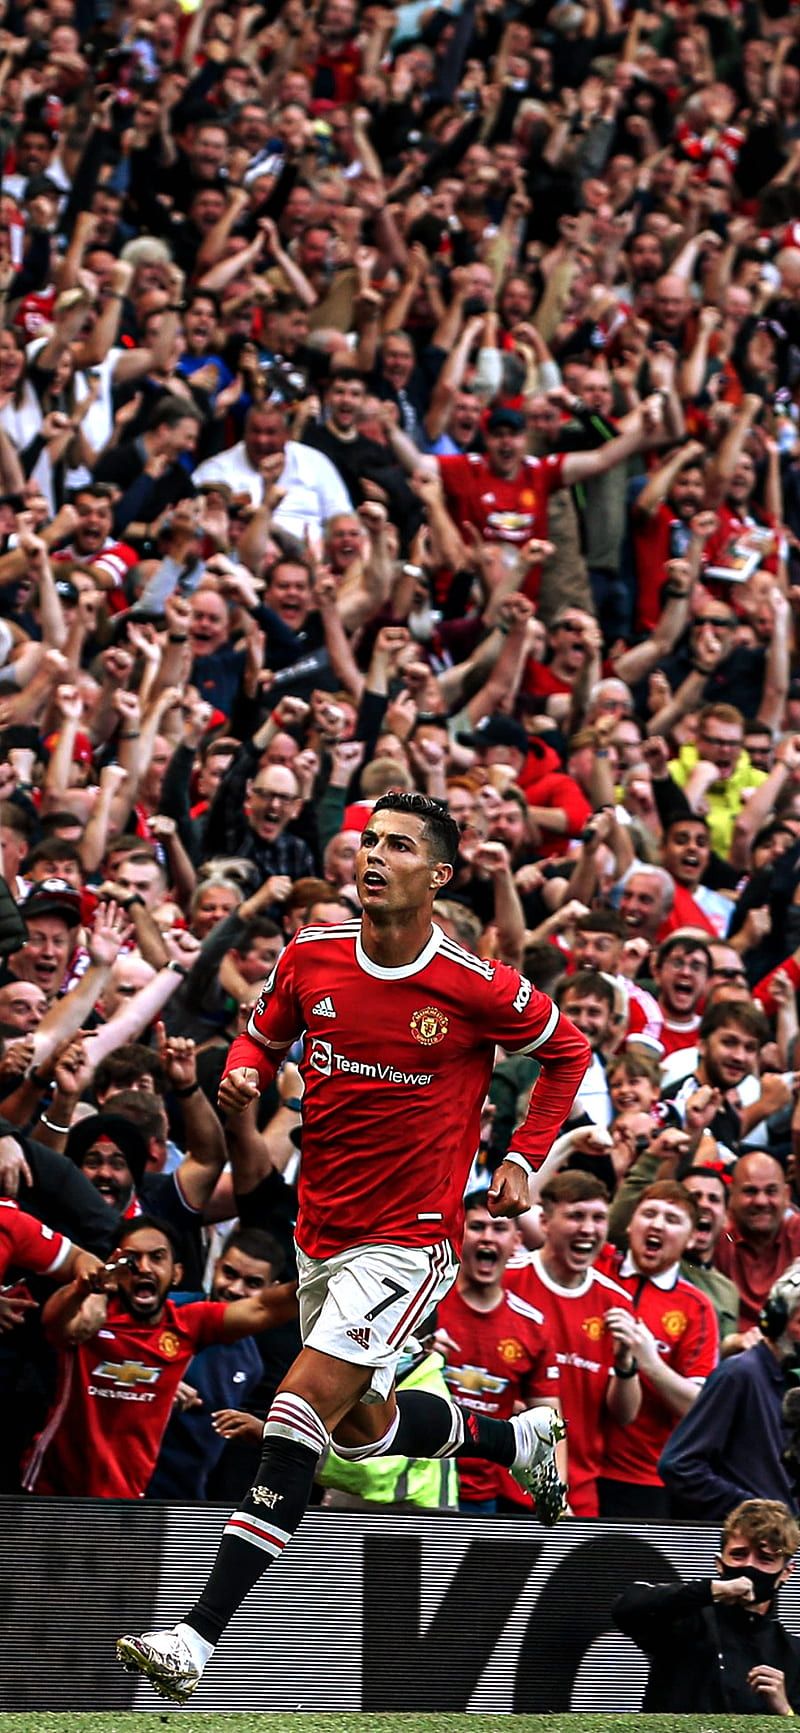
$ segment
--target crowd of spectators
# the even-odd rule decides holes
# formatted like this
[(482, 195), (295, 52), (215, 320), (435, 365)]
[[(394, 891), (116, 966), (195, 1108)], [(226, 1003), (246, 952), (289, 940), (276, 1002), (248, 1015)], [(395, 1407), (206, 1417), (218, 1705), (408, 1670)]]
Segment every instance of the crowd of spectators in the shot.
[[(782, 1405), (800, 1339), (791, 1269), (800, 1254), (800, 667), (800, 13), (786, 0), (689, 0), (641, 10), (615, 0), (423, 0), (217, 5), (214, 0), (3, 0), (0, 34), (0, 1194), (0, 1380), (8, 1421), (0, 1451), (1, 1489), (121, 1492), (83, 1446), (88, 1406), (127, 1402), (121, 1438), (140, 1438), (133, 1493), (225, 1498), (249, 1484), (261, 1416), (297, 1347), (296, 1322), (268, 1290), (292, 1272), (294, 1185), (302, 1155), (302, 1080), (295, 1052), (255, 1109), (226, 1124), (215, 1103), (226, 1052), (284, 944), (303, 923), (353, 920), (358, 834), (386, 789), (416, 789), (447, 802), (462, 835), (456, 871), (436, 918), (468, 950), (512, 964), (550, 994), (590, 1040), (594, 1059), (521, 1229), (492, 1221), (484, 1194), (538, 1074), (535, 1060), (498, 1054), (470, 1196), (462, 1277), (436, 1336), (411, 1348), (404, 1377), (439, 1380), (488, 1413), (542, 1397), (560, 1401), (570, 1425), (570, 1509), (636, 1521), (678, 1512), (717, 1518), (751, 1495), (798, 1503)], [(126, 1359), (105, 1342), (82, 1408), (61, 1400), (79, 1317), (51, 1281), (81, 1282), (123, 1242)], [(363, 1480), (328, 1465), (326, 1498), (457, 1503), (453, 1466), (396, 1464)], [(522, 1507), (503, 1471), (461, 1483), (466, 1508)], [(256, 1337), (220, 1336), (221, 1304), (249, 1301), (266, 1326)], [(190, 1334), (162, 1311), (172, 1292), (211, 1302)], [(16, 1205), (53, 1235), (53, 1257), (7, 1229)], [(151, 1388), (160, 1378), (175, 1404), (162, 1454)], [(93, 1255), (78, 1267), (59, 1236)]]

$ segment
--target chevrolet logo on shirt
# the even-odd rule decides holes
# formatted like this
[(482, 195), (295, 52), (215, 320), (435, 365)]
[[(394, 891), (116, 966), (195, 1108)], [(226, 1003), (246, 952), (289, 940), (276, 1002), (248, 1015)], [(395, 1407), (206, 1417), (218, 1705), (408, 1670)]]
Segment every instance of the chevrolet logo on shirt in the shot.
[(91, 1374), (92, 1378), (107, 1378), (124, 1385), (155, 1384), (160, 1376), (160, 1368), (146, 1365), (141, 1362), (127, 1361), (122, 1363), (104, 1362), (98, 1365)]

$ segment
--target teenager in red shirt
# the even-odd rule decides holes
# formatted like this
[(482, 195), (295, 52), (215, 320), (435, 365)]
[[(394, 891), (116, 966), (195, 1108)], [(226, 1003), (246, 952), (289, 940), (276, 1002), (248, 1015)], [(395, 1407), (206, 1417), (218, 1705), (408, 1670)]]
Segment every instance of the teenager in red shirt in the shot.
[(638, 1367), (642, 1390), (642, 1404), (634, 1423), (622, 1428), (611, 1419), (607, 1426), (600, 1491), (600, 1516), (629, 1521), (666, 1519), (669, 1510), (666, 1490), (658, 1473), (658, 1459), (676, 1423), (688, 1410), (720, 1357), (717, 1316), (709, 1298), (680, 1274), (679, 1262), (691, 1240), (699, 1214), (693, 1196), (674, 1180), (661, 1180), (644, 1190), (628, 1227), (628, 1252), (614, 1254), (610, 1268), (630, 1297), (633, 1312), (613, 1318), (614, 1326), (628, 1345)]
[[(479, 1413), (504, 1419), (535, 1402), (551, 1402), (557, 1411), (560, 1374), (553, 1346), (541, 1310), (503, 1287), (507, 1261), (520, 1242), (517, 1228), (510, 1220), (492, 1218), (485, 1193), (474, 1193), (465, 1200), (465, 1222), (459, 1273), (453, 1287), (437, 1309), (436, 1345), (445, 1358), (444, 1376), (456, 1403)], [(458, 1462), (460, 1508), (471, 1514), (491, 1514), (510, 1505), (516, 1513), (533, 1510), (531, 1498), (516, 1482), (507, 1469), (497, 1464), (476, 1460)], [(566, 1446), (559, 1445), (561, 1478), (566, 1479)]]

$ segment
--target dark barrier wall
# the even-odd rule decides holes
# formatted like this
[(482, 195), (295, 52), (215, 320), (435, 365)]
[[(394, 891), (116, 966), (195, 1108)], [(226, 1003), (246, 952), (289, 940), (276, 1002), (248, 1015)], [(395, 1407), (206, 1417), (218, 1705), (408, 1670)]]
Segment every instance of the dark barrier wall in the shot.
[[(607, 1714), (638, 1709), (646, 1675), (646, 1664), (632, 1644), (609, 1629), (609, 1605), (625, 1583), (640, 1576), (660, 1581), (712, 1572), (718, 1533), (706, 1528), (657, 1526), (636, 1531), (616, 1525), (566, 1522), (551, 1534), (526, 1521), (311, 1513), (281, 1563), (271, 1568), (232, 1627), (195, 1699), (198, 1710), (414, 1711), (553, 1712), (570, 1708)], [(0, 1499), (0, 1626), (4, 1637), (0, 1711), (156, 1708), (157, 1701), (147, 1687), (122, 1674), (112, 1659), (117, 1634), (172, 1623), (193, 1603), (212, 1561), (227, 1512), (222, 1507)], [(800, 1634), (800, 1580), (794, 1578), (781, 1592), (781, 1614), (789, 1628)]]

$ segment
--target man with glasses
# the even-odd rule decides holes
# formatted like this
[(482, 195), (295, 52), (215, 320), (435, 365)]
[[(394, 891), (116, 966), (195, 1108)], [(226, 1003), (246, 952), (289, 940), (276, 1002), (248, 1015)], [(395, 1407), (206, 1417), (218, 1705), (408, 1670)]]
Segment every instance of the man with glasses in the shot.
[(670, 765), (670, 774), (678, 786), (683, 789), (694, 812), (706, 809), (712, 849), (724, 858), (728, 858), (733, 844), (735, 827), (750, 792), (765, 780), (765, 774), (753, 768), (744, 747), (744, 720), (741, 712), (732, 705), (718, 703), (705, 706), (700, 712), (696, 745), (685, 745)]
[(308, 842), (287, 828), (297, 817), (302, 805), (297, 778), (289, 766), (264, 762), (264, 727), (240, 747), (223, 777), (209, 811), (206, 853), (241, 857), (255, 864), (262, 882), (269, 881), (272, 905), (284, 904), (296, 879), (316, 874), (316, 866)]

